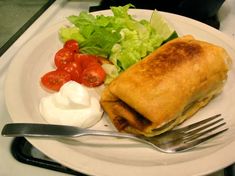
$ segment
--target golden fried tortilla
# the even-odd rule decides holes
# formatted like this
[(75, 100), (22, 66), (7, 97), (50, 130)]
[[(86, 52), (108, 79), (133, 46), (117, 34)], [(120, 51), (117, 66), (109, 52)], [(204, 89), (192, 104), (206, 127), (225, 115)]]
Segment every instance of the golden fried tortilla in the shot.
[(196, 40), (191, 36), (185, 36), (168, 42), (159, 48), (142, 60), (129, 68), (118, 76), (104, 91), (101, 98), (101, 105), (106, 112), (113, 123), (119, 131), (123, 131), (151, 136), (157, 135), (171, 129), (191, 116), (210, 101), (214, 96), (220, 93), (225, 82), (231, 61), (230, 57), (224, 49), (218, 46), (202, 41)]

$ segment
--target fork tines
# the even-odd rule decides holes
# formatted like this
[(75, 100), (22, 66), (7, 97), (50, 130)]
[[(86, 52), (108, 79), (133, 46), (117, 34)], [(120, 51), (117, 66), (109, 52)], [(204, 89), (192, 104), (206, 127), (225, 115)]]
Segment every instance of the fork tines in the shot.
[(182, 131), (185, 135), (184, 136), (184, 142), (187, 143), (192, 143), (192, 145), (196, 145), (208, 140), (228, 130), (228, 128), (224, 128), (221, 130), (216, 130), (218, 129), (226, 124), (223, 118), (218, 118), (222, 115), (220, 114), (218, 114), (213, 116), (198, 122), (182, 128), (180, 129), (179, 129), (182, 134)]

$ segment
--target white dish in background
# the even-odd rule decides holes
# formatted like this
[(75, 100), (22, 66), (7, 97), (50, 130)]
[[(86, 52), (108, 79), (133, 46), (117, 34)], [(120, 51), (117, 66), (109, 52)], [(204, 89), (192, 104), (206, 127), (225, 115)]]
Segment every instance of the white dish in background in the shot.
[[(209, 142), (194, 150), (188, 152), (176, 154), (169, 154), (161, 153), (143, 144), (137, 142), (121, 139), (98, 137), (87, 137), (79, 138), (79, 141), (70, 142), (47, 139), (39, 139), (27, 138), (34, 146), (53, 159), (77, 171), (86, 173), (90, 175), (99, 175), (103, 176), (116, 175), (137, 175), (199, 175), (211, 173), (232, 164), (235, 160), (235, 154), (231, 151), (235, 146), (235, 132), (235, 121), (234, 117), (235, 113), (235, 108), (233, 108), (235, 101), (232, 97), (235, 92), (235, 88), (234, 84), (235, 78), (235, 70), (233, 65), (230, 71), (228, 81), (225, 86), (223, 93), (217, 97), (207, 106), (186, 122), (185, 124), (191, 123), (215, 114), (221, 113), (227, 123), (229, 130), (226, 134), (216, 139)], [(9, 68), (5, 86), (5, 91), (6, 103), (13, 122), (42, 122), (46, 123), (40, 114), (38, 109), (40, 98), (48, 94), (40, 86), (40, 77), (52, 68), (53, 57), (55, 53), (62, 45), (58, 38), (58, 29), (66, 22), (62, 22), (44, 31), (25, 44), (19, 52), (15, 56)], [(192, 34), (195, 38), (217, 44), (225, 48), (233, 59), (235, 56), (235, 50), (233, 41), (229, 39), (221, 32), (204, 24), (188, 18), (168, 13), (162, 13), (166, 18), (174, 27), (179, 35)], [(138, 18), (150, 19), (152, 11), (148, 10), (132, 9), (128, 12)], [(93, 129), (115, 130), (105, 116)], [(99, 14), (110, 15), (111, 11), (107, 10), (94, 13)]]

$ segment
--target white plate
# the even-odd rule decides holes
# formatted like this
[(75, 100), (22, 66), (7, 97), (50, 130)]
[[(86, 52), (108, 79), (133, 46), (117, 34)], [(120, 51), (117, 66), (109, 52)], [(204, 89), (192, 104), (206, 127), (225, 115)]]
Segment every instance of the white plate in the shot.
[[(235, 70), (233, 66), (223, 92), (207, 106), (200, 111), (185, 124), (190, 123), (217, 113), (222, 113), (230, 129), (226, 134), (194, 150), (188, 152), (177, 154), (167, 154), (161, 153), (145, 145), (133, 141), (110, 138), (84, 137), (75, 142), (69, 142), (46, 139), (37, 139), (27, 138), (30, 142), (44, 153), (53, 159), (77, 171), (86, 173), (90, 175), (112, 176), (117, 175), (139, 176), (146, 175), (196, 175), (207, 174), (223, 168), (231, 164), (235, 161), (235, 152), (233, 152), (235, 145), (234, 139), (235, 119), (235, 107), (234, 109), (235, 99), (231, 97), (235, 94), (235, 87), (233, 84), (235, 81)], [(15, 57), (10, 66), (6, 81), (5, 94), (7, 106), (13, 122), (45, 122), (39, 113), (38, 108), (39, 102), (41, 97), (47, 94), (40, 86), (39, 81), (41, 76), (47, 71), (51, 70), (54, 54), (62, 45), (58, 38), (58, 29), (66, 22), (61, 22), (38, 35), (22, 47), (20, 51)], [(206, 25), (188, 18), (168, 13), (162, 13), (175, 28), (180, 35), (191, 34), (198, 39), (205, 40), (224, 47), (233, 59), (235, 56), (235, 51), (233, 41), (217, 30)], [(137, 18), (149, 19), (152, 11), (135, 9), (129, 11)], [(106, 117), (101, 120), (94, 128), (99, 129), (112, 130), (114, 129)], [(95, 14), (101, 14), (110, 15), (110, 11), (101, 11)]]

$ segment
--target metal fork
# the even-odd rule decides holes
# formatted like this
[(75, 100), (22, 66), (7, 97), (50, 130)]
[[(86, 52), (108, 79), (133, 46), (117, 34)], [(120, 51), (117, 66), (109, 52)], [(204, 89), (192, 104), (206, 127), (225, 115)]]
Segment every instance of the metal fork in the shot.
[(218, 118), (221, 114), (217, 114), (204, 120), (194, 123), (185, 127), (169, 131), (157, 136), (151, 137), (147, 137), (139, 135), (130, 134), (117, 132), (84, 129), (72, 126), (56, 125), (47, 124), (27, 123), (11, 123), (5, 125), (2, 131), (2, 135), (8, 137), (36, 137), (69, 138), (73, 138), (90, 135), (95, 136), (107, 136), (123, 138), (127, 138), (142, 142), (150, 145), (158, 150), (162, 152), (169, 153), (173, 153), (185, 151), (191, 149), (200, 144), (228, 130), (228, 128), (224, 128), (221, 130), (219, 130), (220, 127), (226, 124), (223, 118)]

